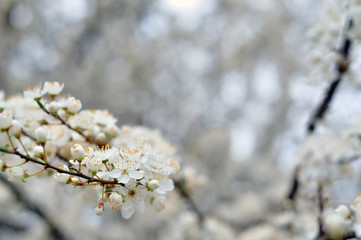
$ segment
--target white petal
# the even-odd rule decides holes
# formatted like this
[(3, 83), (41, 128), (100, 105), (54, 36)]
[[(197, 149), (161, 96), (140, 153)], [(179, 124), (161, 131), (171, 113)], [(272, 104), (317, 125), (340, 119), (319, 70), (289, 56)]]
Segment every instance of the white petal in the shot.
[(132, 178), (136, 179), (140, 179), (145, 175), (142, 173), (143, 172), (137, 171), (131, 170), (133, 171), (129, 171), (129, 176)]
[(129, 219), (135, 212), (135, 210), (134, 205), (124, 204), (123, 205), (121, 209), (121, 213), (122, 215), (125, 219)]
[(118, 179), (119, 182), (124, 183), (124, 184), (129, 182), (130, 178), (129, 175), (125, 174), (121, 175)]
[(113, 169), (112, 171), (108, 173), (108, 175), (109, 177), (118, 178), (120, 177), (122, 173), (121, 172), (119, 169)]
[(162, 194), (166, 192), (170, 191), (174, 189), (173, 181), (169, 180), (165, 181), (163, 181), (159, 183), (159, 187), (157, 188), (157, 192), (161, 193)]

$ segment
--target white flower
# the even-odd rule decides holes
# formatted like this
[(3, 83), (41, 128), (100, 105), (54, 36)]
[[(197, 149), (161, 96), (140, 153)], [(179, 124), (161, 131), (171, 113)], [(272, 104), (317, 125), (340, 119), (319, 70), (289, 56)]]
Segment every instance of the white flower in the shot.
[(28, 88), (25, 92), (24, 90), (24, 96), (25, 98), (34, 99), (38, 99), (40, 98), (48, 92), (45, 89), (41, 90), (41, 84), (38, 85), (32, 88)]
[(349, 217), (351, 213), (350, 209), (346, 206), (345, 205), (342, 205), (338, 206), (335, 210), (336, 214), (337, 213), (346, 219), (349, 218)]
[(326, 215), (324, 223), (327, 235), (333, 239), (341, 239), (347, 232), (347, 227), (345, 219), (340, 214), (333, 212), (327, 215)]
[[(62, 183), (66, 183), (69, 179), (71, 176), (69, 174), (63, 173), (55, 173), (57, 174), (53, 174), (55, 175), (53, 176), (56, 181)], [(65, 165), (64, 165), (60, 168), (63, 170), (69, 171), (69, 168)]]
[(22, 127), (19, 121), (17, 120), (12, 120), (11, 127), (9, 130), (10, 135), (18, 137), (22, 129)]
[(61, 84), (58, 82), (45, 82), (44, 87), (44, 91), (45, 91), (50, 95), (57, 95), (63, 90), (64, 84), (65, 83)]
[(22, 168), (18, 167), (11, 167), (13, 168), (8, 168), (7, 167), (6, 172), (8, 175), (8, 180), (12, 182), (19, 182), (23, 181), (24, 177), (24, 170)]
[(120, 194), (115, 192), (116, 193), (111, 193), (108, 199), (108, 202), (112, 209), (116, 208), (120, 208), (123, 202), (123, 198)]
[(166, 159), (162, 158), (162, 157), (155, 153), (151, 154), (149, 154), (146, 160), (143, 164), (144, 169), (145, 173), (145, 179), (141, 181), (144, 183), (149, 179), (156, 179), (159, 183), (159, 187), (155, 189), (158, 193), (163, 194), (174, 189), (174, 185), (172, 180), (168, 178), (174, 169), (168, 165)]
[(124, 196), (124, 201), (121, 207), (121, 211), (122, 215), (125, 219), (129, 219), (135, 212), (137, 209), (140, 213), (144, 212), (145, 205), (144, 200), (144, 194), (146, 193), (146, 189), (145, 187), (141, 185), (137, 185), (135, 181), (131, 180), (126, 184), (126, 188), (122, 188), (122, 193)]
[(153, 208), (154, 206), (155, 211), (159, 212), (165, 208), (166, 200), (167, 199), (163, 196), (157, 196), (157, 198), (156, 196), (152, 202)]
[(93, 113), (89, 110), (84, 110), (73, 116), (75, 117), (70, 119), (74, 121), (74, 122), (72, 125), (76, 126), (74, 127), (79, 127), (83, 129), (90, 129), (94, 124), (94, 117)]
[(13, 120), (12, 117), (12, 112), (8, 110), (3, 110), (0, 114), (0, 129), (6, 129), (11, 126), (12, 120)]
[(66, 105), (68, 112), (73, 113), (77, 113), (82, 107), (82, 106), (81, 102), (77, 99), (73, 98), (75, 97), (72, 97), (68, 98)]
[(140, 156), (141, 158), (141, 153), (138, 149), (134, 148), (126, 148), (121, 151), (122, 157), (118, 156), (114, 162), (112, 162), (115, 168), (115, 169), (110, 172), (109, 175), (110, 177), (117, 178), (119, 182), (124, 183), (128, 183), (128, 181), (132, 178), (137, 180), (143, 178), (144, 174), (143, 171), (140, 171), (141, 163)]
[(94, 210), (97, 216), (98, 214), (98, 216), (102, 215), (103, 211), (104, 213), (104, 205), (102, 202), (100, 203), (96, 206)]
[(97, 156), (95, 156), (91, 157), (89, 156), (85, 158), (85, 162), (87, 167), (92, 171), (98, 171), (103, 165), (102, 160)]
[(36, 139), (40, 142), (43, 143), (47, 141), (48, 133), (47, 129), (44, 127), (40, 127), (36, 129), (35, 134)]
[(96, 141), (99, 142), (105, 142), (106, 138), (106, 136), (104, 132), (99, 132), (96, 137)]
[(48, 111), (51, 113), (56, 113), (60, 108), (61, 107), (59, 103), (54, 101), (52, 102), (50, 102), (47, 106)]
[(71, 153), (74, 159), (83, 159), (85, 155), (85, 151), (83, 147), (79, 144), (75, 144), (71, 149)]

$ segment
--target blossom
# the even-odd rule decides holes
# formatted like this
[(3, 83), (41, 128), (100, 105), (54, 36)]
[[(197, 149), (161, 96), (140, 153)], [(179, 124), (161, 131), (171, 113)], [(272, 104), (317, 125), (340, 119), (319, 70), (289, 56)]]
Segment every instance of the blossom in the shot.
[(97, 156), (92, 156), (94, 157), (89, 156), (88, 155), (85, 159), (86, 166), (92, 171), (96, 171), (100, 169), (101, 168), (103, 164), (101, 159)]
[(47, 141), (48, 133), (47, 129), (44, 127), (40, 127), (36, 129), (35, 134), (36, 139), (40, 142), (43, 143)]
[(132, 180), (127, 183), (125, 188), (121, 188), (122, 193), (124, 197), (124, 201), (121, 207), (121, 212), (122, 216), (126, 219), (129, 219), (135, 212), (137, 210), (142, 213), (143, 212), (145, 207), (144, 198), (146, 192), (146, 188), (144, 186), (136, 184), (136, 181)]
[[(57, 173), (53, 175), (53, 177), (57, 182), (64, 183), (68, 182), (71, 177), (71, 175), (64, 173)], [(66, 165), (62, 165), (61, 169), (67, 171), (69, 171), (69, 169)]]
[(19, 121), (14, 119), (13, 121), (12, 119), (11, 128), (9, 130), (10, 135), (17, 137), (18, 137), (22, 129), (22, 127)]
[(50, 95), (55, 96), (53, 95), (58, 95), (63, 89), (64, 85), (64, 84), (65, 83), (61, 84), (58, 82), (45, 82), (44, 87), (44, 91), (48, 93)]
[(123, 198), (119, 193), (115, 192), (113, 193), (111, 193), (108, 199), (108, 201), (109, 205), (113, 208), (112, 209), (116, 208), (120, 208), (123, 202)]
[(119, 155), (114, 162), (112, 162), (115, 168), (115, 169), (110, 172), (109, 176), (114, 177), (112, 178), (117, 178), (119, 182), (124, 183), (129, 183), (127, 182), (131, 179), (130, 178), (136, 179), (140, 179), (144, 176), (143, 172), (139, 170), (141, 166), (141, 153), (139, 149), (133, 148), (126, 148), (121, 150), (121, 158)]
[(163, 194), (169, 191), (173, 190), (174, 186), (173, 182), (169, 177), (173, 170), (173, 168), (168, 165), (167, 159), (163, 158), (165, 157), (160, 155), (156, 153), (151, 153), (153, 154), (149, 154), (146, 160), (143, 165), (144, 166), (145, 178), (142, 182), (142, 183), (146, 183), (147, 179), (154, 179), (158, 181), (160, 185), (156, 189), (157, 193)]
[(18, 167), (11, 167), (6, 169), (6, 173), (8, 174), (8, 180), (12, 182), (19, 182), (23, 181), (24, 177), (24, 170), (22, 168)]
[(12, 117), (12, 112), (8, 110), (3, 110), (0, 114), (0, 129), (6, 129), (10, 127), (12, 122), (13, 116)]
[(152, 202), (153, 208), (154, 206), (155, 211), (159, 212), (165, 208), (166, 200), (167, 199), (163, 196), (158, 196), (154, 198)]
[(97, 216), (98, 215), (99, 216), (100, 214), (101, 216), (104, 211), (104, 205), (102, 202), (100, 203), (96, 206), (94, 210)]
[(47, 106), (48, 111), (51, 113), (56, 113), (60, 108), (61, 107), (59, 103), (54, 101), (52, 102), (50, 102)]
[(35, 146), (33, 150), (34, 156), (39, 157), (40, 157), (40, 158), (44, 156), (44, 151), (43, 147), (39, 146)]
[(159, 187), (159, 181), (158, 181), (154, 179), (153, 178), (151, 181), (150, 180), (148, 185), (150, 187), (148, 188), (155, 189)]
[(28, 89), (24, 91), (24, 96), (25, 98), (34, 99), (38, 99), (40, 98), (48, 92), (44, 89), (41, 89), (41, 84), (40, 84), (36, 86), (35, 86), (32, 88), (28, 88)]
[(76, 159), (80, 159), (84, 158), (85, 154), (85, 151), (83, 147), (79, 144), (75, 144), (71, 149), (71, 153), (75, 160)]
[(75, 97), (72, 97), (68, 98), (66, 103), (66, 107), (68, 111), (68, 112), (73, 113), (77, 113), (82, 107), (82, 106), (81, 102), (77, 99), (73, 98)]

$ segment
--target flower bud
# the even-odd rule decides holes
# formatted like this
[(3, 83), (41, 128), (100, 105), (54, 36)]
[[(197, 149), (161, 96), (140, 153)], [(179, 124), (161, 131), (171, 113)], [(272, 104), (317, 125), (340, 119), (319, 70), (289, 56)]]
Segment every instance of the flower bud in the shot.
[(325, 230), (328, 236), (332, 239), (341, 239), (347, 232), (347, 228), (345, 220), (340, 214), (334, 212), (327, 215), (326, 215), (324, 223), (325, 227)]
[(82, 106), (81, 102), (77, 99), (73, 98), (75, 97), (70, 97), (68, 100), (66, 105), (68, 112), (73, 113), (77, 113), (75, 112), (81, 111), (79, 110), (83, 107)]
[(24, 170), (22, 168), (18, 167), (11, 167), (13, 168), (8, 168), (7, 167), (6, 172), (8, 175), (8, 180), (12, 182), (19, 182), (23, 181), (24, 177)]
[(48, 111), (51, 113), (56, 113), (60, 108), (60, 104), (57, 102), (54, 101), (52, 102), (48, 105)]
[(159, 212), (165, 208), (166, 200), (166, 198), (162, 196), (157, 196), (153, 201), (152, 203), (155, 210), (155, 211)]
[(350, 209), (346, 206), (345, 205), (342, 205), (338, 206), (335, 210), (336, 214), (337, 213), (346, 219), (349, 218), (349, 217), (351, 213)]
[(96, 206), (94, 210), (97, 216), (98, 214), (98, 216), (102, 215), (103, 211), (104, 213), (104, 205), (102, 202), (100, 203)]
[(3, 110), (0, 114), (0, 129), (6, 129), (10, 127), (12, 122), (12, 112), (7, 110)]
[(40, 127), (36, 129), (35, 134), (36, 139), (41, 143), (45, 143), (47, 141), (48, 133), (47, 129), (44, 127)]
[(99, 132), (96, 137), (96, 141), (99, 142), (105, 142), (106, 138), (106, 136), (104, 132)]
[(9, 130), (10, 135), (17, 137), (21, 136), (19, 135), (22, 129), (20, 122), (17, 120), (12, 120), (11, 128)]
[(119, 128), (115, 125), (110, 125), (112, 126), (108, 126), (105, 130), (106, 134), (110, 137), (112, 137), (112, 138), (117, 136), (119, 131)]
[(35, 146), (33, 150), (34, 156), (41, 158), (44, 156), (44, 151), (43, 147), (39, 146)]
[(148, 182), (150, 183), (148, 184), (149, 188), (154, 189), (158, 188), (159, 186), (159, 181), (158, 181), (154, 179)]
[(83, 148), (80, 144), (75, 144), (71, 149), (71, 153), (74, 159), (77, 160), (83, 159), (85, 155), (85, 152)]

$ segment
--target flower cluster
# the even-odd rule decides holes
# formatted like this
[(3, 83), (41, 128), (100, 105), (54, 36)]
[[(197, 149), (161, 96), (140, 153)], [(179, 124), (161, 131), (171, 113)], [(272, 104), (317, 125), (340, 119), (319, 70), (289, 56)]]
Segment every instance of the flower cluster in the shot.
[[(80, 101), (71, 96), (63, 96), (59, 95), (65, 85), (57, 82), (46, 82), (43, 87), (39, 85), (25, 90), (24, 95), (18, 95), (5, 99), (2, 93), (0, 100), (0, 152), (2, 152), (0, 163), (0, 169), (8, 175), (10, 181), (22, 181), (32, 176), (39, 175), (46, 171), (55, 171), (53, 177), (58, 182), (80, 186), (92, 185), (99, 190), (100, 203), (95, 207), (95, 214), (102, 215), (105, 206), (121, 211), (123, 218), (130, 218), (136, 211), (143, 212), (146, 203), (152, 205), (157, 212), (165, 208), (166, 193), (174, 189), (174, 184), (171, 175), (180, 169), (176, 159), (174, 146), (168, 143), (157, 131), (141, 127), (132, 127), (125, 126), (120, 129), (116, 126), (117, 119), (106, 110), (82, 110), (82, 105)], [(36, 173), (28, 173), (37, 169)]]

